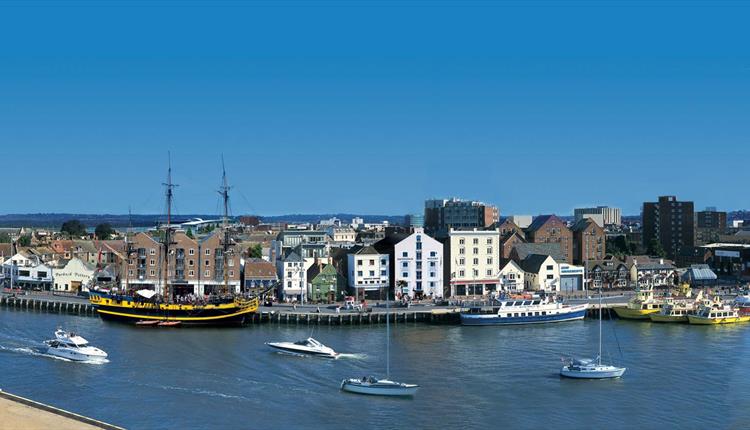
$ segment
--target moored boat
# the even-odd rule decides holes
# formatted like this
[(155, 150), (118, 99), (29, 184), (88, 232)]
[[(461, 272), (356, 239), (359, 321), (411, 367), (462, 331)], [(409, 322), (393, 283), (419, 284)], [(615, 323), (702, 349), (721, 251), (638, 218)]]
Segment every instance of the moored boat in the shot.
[(688, 318), (690, 324), (702, 325), (725, 324), (741, 323), (750, 321), (750, 315), (740, 315), (738, 311), (734, 306), (726, 305), (721, 307), (707, 306), (702, 306), (696, 315), (689, 315)]
[(540, 298), (536, 297), (516, 300), (501, 300), (497, 306), (487, 307), (474, 307), (462, 312), (460, 316), (462, 325), (508, 325), (531, 324), (560, 322), (584, 319), (589, 304), (568, 305), (549, 297)]
[(646, 287), (636, 287), (635, 291), (636, 295), (628, 301), (627, 305), (623, 306), (617, 306), (613, 308), (619, 318), (626, 319), (635, 319), (646, 320), (650, 319), (649, 315), (658, 312), (661, 308), (661, 303), (654, 299), (653, 287), (650, 286)]
[(353, 378), (343, 380), (340, 388), (344, 391), (360, 394), (387, 396), (413, 396), (420, 387), (415, 384), (400, 383), (386, 379), (379, 380), (373, 377), (364, 377), (360, 379)]

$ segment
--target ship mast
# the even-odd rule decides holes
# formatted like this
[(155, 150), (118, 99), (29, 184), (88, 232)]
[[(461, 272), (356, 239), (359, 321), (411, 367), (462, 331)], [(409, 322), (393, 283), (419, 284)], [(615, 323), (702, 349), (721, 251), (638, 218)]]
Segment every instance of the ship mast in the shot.
[(221, 195), (223, 202), (223, 217), (222, 222), (223, 244), (223, 282), (222, 293), (227, 294), (229, 290), (228, 267), (229, 236), (228, 223), (228, 213), (229, 193), (230, 187), (227, 181), (223, 154), (222, 157), (222, 185), (220, 186), (219, 193)]
[(166, 187), (167, 222), (163, 243), (164, 247), (164, 260), (165, 264), (164, 279), (164, 295), (166, 303), (172, 303), (172, 296), (169, 285), (169, 257), (172, 227), (171, 222), (171, 212), (173, 196), (173, 190), (177, 185), (172, 183), (171, 170), (171, 154), (168, 153), (169, 162), (168, 163), (168, 169), (167, 182), (162, 184)]

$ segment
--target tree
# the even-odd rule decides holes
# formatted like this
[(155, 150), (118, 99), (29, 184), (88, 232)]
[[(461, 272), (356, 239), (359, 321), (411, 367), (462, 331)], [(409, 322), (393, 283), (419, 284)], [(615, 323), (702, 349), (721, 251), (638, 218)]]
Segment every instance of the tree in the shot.
[(192, 239), (194, 239), (194, 235), (192, 230), (193, 229), (189, 228), (188, 229), (186, 232), (186, 236)]
[(1, 234), (0, 232), (0, 243), (11, 243), (11, 239), (10, 235), (6, 232), (2, 232)]
[(95, 231), (95, 236), (100, 240), (108, 240), (115, 231), (109, 223), (103, 223), (96, 226)]
[(21, 236), (16, 243), (20, 246), (27, 247), (31, 245), (31, 234)]
[(619, 257), (627, 255), (633, 255), (637, 252), (634, 246), (626, 240), (625, 236), (618, 236), (611, 239), (607, 239), (606, 246), (607, 252), (611, 254)]
[(262, 258), (262, 248), (261, 244), (257, 243), (252, 245), (248, 248), (248, 254), (249, 258)]
[(647, 248), (647, 254), (651, 256), (664, 257), (667, 255), (661, 244), (656, 238), (652, 238), (649, 242)]
[(65, 233), (71, 237), (78, 237), (86, 235), (86, 226), (78, 220), (71, 220), (64, 222), (61, 228), (61, 232)]

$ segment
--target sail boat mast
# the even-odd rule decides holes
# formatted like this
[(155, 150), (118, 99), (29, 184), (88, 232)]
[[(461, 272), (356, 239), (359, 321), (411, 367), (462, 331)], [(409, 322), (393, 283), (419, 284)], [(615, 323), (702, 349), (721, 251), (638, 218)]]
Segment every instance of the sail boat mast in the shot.
[(168, 169), (167, 182), (163, 184), (166, 189), (167, 223), (164, 236), (164, 258), (165, 264), (164, 279), (164, 293), (166, 303), (172, 303), (172, 296), (169, 285), (169, 257), (171, 238), (172, 225), (171, 224), (171, 212), (173, 196), (173, 190), (177, 185), (172, 183), (171, 170), (171, 154), (168, 152)]
[(602, 315), (603, 311), (602, 306), (602, 288), (600, 285), (599, 290), (599, 345), (598, 364), (601, 365), (602, 347)]
[(227, 269), (228, 265), (227, 259), (228, 259), (229, 242), (228, 219), (229, 188), (232, 188), (228, 185), (223, 154), (222, 157), (222, 184), (218, 193), (222, 196), (223, 204), (223, 217), (222, 222), (223, 244), (223, 294), (227, 294), (229, 289), (228, 281), (228, 273)]

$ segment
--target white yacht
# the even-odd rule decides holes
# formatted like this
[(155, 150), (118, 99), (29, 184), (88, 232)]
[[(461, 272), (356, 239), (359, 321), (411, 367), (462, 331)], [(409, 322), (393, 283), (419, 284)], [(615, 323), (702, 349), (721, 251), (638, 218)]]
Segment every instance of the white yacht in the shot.
[(364, 377), (360, 379), (353, 378), (343, 380), (341, 384), (341, 389), (353, 393), (374, 395), (387, 396), (413, 396), (417, 391), (419, 386), (415, 384), (410, 384), (395, 382), (387, 379), (379, 380), (373, 377)]
[(320, 342), (311, 337), (307, 338), (307, 339), (295, 342), (269, 342), (265, 344), (269, 346), (287, 353), (318, 356), (330, 358), (338, 358), (339, 354), (331, 348), (324, 345)]
[(601, 360), (602, 352), (602, 299), (600, 288), (599, 303), (599, 353), (595, 359), (577, 359), (571, 358), (564, 360), (564, 364), (559, 374), (564, 377), (580, 379), (603, 379), (618, 378), (622, 376), (627, 368), (603, 364)]
[(82, 361), (101, 362), (105, 361), (107, 357), (107, 353), (98, 348), (91, 346), (86, 339), (72, 332), (67, 332), (58, 328), (55, 332), (55, 339), (45, 341), (45, 344), (48, 345), (47, 354), (48, 354), (75, 361)]

